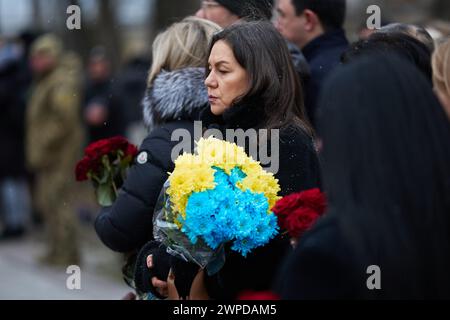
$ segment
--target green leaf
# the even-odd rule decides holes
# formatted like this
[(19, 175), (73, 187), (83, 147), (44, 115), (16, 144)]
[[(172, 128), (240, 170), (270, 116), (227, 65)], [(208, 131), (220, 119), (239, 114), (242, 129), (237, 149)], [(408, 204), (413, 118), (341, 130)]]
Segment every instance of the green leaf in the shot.
[(102, 168), (100, 180), (99, 178), (99, 184), (107, 184), (110, 180), (110, 173), (108, 169), (106, 168)]

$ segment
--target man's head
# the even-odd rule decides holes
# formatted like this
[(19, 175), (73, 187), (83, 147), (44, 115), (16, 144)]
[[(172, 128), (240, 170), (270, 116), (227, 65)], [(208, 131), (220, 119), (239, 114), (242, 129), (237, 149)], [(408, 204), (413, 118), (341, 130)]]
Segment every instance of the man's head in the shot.
[(110, 77), (111, 69), (111, 65), (106, 52), (105, 48), (101, 47), (94, 47), (91, 51), (89, 58), (88, 65), (88, 73), (91, 80), (95, 82), (101, 82), (106, 80)]
[(346, 0), (278, 0), (277, 10), (278, 14), (276, 25), (278, 30), (282, 33), (285, 38), (302, 48), (311, 41), (326, 32), (341, 28), (344, 24), (346, 12)]
[(30, 59), (32, 71), (37, 75), (42, 75), (47, 73), (54, 69), (58, 63), (63, 51), (63, 46), (61, 40), (56, 36), (51, 34), (47, 34), (37, 39), (32, 46)]
[(204, 0), (201, 7), (196, 14), (197, 17), (209, 20), (218, 24), (223, 28), (227, 27), (242, 19), (252, 20), (271, 19), (274, 0)]

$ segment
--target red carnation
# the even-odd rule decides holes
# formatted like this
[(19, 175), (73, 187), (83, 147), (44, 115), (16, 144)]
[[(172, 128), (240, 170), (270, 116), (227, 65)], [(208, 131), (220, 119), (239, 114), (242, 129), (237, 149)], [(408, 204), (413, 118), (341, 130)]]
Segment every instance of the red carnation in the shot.
[(299, 205), (299, 193), (295, 193), (284, 197), (277, 202), (273, 208), (273, 212), (275, 212), (278, 218), (279, 224), (281, 228), (284, 228), (285, 222), (285, 220), (290, 213), (291, 212)]
[(118, 136), (108, 139), (111, 146), (111, 150), (121, 150), (125, 152), (129, 144), (127, 140), (124, 137)]
[(138, 152), (137, 147), (131, 144), (124, 138), (120, 136), (110, 138), (97, 141), (89, 145), (85, 150), (85, 157), (76, 165), (75, 173), (77, 181), (83, 181), (91, 179), (95, 182), (94, 185), (96, 189), (97, 197), (100, 205), (105, 206), (110, 206), (115, 200), (117, 196), (117, 191), (121, 186), (123, 179), (126, 175), (126, 169), (130, 166), (131, 160), (135, 157)]
[(131, 156), (133, 158), (137, 155), (138, 151), (138, 149), (135, 145), (131, 144), (128, 144), (125, 152), (125, 156)]
[(293, 238), (298, 238), (312, 227), (315, 222), (320, 216), (317, 212), (310, 208), (305, 207), (303, 208), (299, 208), (292, 212), (286, 219), (286, 223), (285, 227), (288, 231), (290, 236)]
[(86, 181), (88, 178), (88, 174), (91, 169), (91, 159), (87, 157), (84, 157), (82, 160), (77, 163), (75, 173), (77, 182), (78, 181)]
[(309, 190), (300, 193), (299, 196), (300, 201), (302, 202), (305, 207), (307, 207), (311, 208), (316, 211), (319, 215), (321, 215), (325, 212), (326, 206), (326, 199), (323, 193), (317, 188)]
[(109, 139), (104, 139), (95, 142), (89, 145), (85, 150), (85, 155), (88, 157), (92, 159), (96, 159), (100, 158), (104, 155), (110, 153), (114, 149)]
[(324, 214), (326, 207), (326, 199), (324, 194), (317, 188), (289, 195), (279, 200), (273, 208), (273, 210), (277, 216), (280, 228), (287, 231), (291, 237), (296, 239), (312, 227), (315, 222), (320, 216)]

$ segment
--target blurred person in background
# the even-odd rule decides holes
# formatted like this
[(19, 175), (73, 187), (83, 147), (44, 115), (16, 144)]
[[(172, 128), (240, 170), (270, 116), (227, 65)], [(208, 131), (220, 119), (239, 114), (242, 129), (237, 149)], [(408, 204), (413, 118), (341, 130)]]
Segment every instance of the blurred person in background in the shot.
[(450, 165), (450, 124), (432, 91), (428, 79), (402, 57), (391, 54), (380, 55), (375, 52), (373, 56), (364, 56), (343, 67), (331, 77), (324, 87), (318, 119), (319, 131), (323, 141), (324, 188), (329, 201), (328, 210), (312, 229), (301, 238), (294, 254), (290, 256), (280, 274), (279, 291), (283, 299), (450, 299)]
[(428, 46), (419, 40), (405, 33), (399, 32), (375, 32), (366, 40), (361, 40), (353, 43), (349, 49), (342, 55), (341, 59), (343, 63), (349, 63), (363, 56), (368, 56), (377, 53), (381, 55), (389, 55), (393, 53), (401, 56), (406, 61), (410, 62), (420, 70), (427, 78), (431, 84), (432, 79), (431, 56), (431, 52)]
[(328, 75), (340, 62), (341, 54), (348, 49), (349, 43), (346, 37), (343, 27), (346, 14), (346, 0), (278, 0), (277, 7), (278, 16), (276, 22), (276, 27), (283, 36), (300, 48), (310, 67), (311, 75), (305, 86), (305, 105), (308, 116), (313, 126), (315, 126), (315, 115), (318, 99), (322, 85)]
[(432, 58), (433, 75), (433, 79), (434, 89), (449, 119), (450, 119), (450, 37), (445, 40), (439, 42), (435, 51)]
[[(360, 40), (367, 40), (371, 35), (377, 31), (377, 29), (373, 27), (368, 28), (368, 24), (367, 20), (364, 20), (362, 24), (360, 26), (357, 32), (358, 38)], [(382, 29), (385, 25), (391, 24), (386, 20), (384, 20), (382, 19), (380, 24)]]
[(201, 8), (196, 12), (196, 16), (205, 19), (212, 21), (216, 23), (223, 28), (227, 27), (242, 19), (251, 20), (271, 19), (273, 7), (273, 0), (205, 0), (201, 2)]
[[(201, 7), (197, 12), (195, 16), (212, 21), (224, 28), (229, 26), (236, 22), (243, 20), (249, 21), (258, 20), (271, 20), (274, 8), (274, 0), (220, 0), (216, 1), (210, 0), (203, 0)], [(305, 58), (299, 49), (293, 43), (288, 41), (288, 46), (294, 65), (303, 85), (305, 86), (310, 77), (310, 69)]]
[(376, 33), (395, 34), (405, 34), (410, 36), (416, 39), (426, 45), (430, 52), (433, 52), (435, 47), (434, 41), (432, 37), (427, 30), (423, 27), (417, 25), (400, 23), (391, 23), (375, 31)]
[(42, 213), (47, 231), (48, 251), (41, 261), (46, 263), (65, 266), (79, 263), (79, 255), (77, 237), (77, 220), (73, 208), (72, 200), (74, 184), (73, 172), (76, 161), (80, 156), (83, 137), (83, 132), (80, 119), (81, 63), (76, 54), (64, 52), (61, 40), (53, 34), (46, 34), (36, 40), (31, 49), (31, 67), (34, 77), (33, 91), (27, 108), (26, 121), (26, 155), (29, 168), (36, 176), (35, 194), (36, 202)]
[(148, 133), (144, 125), (142, 109), (142, 102), (146, 89), (146, 81), (151, 62), (150, 54), (147, 54), (145, 48), (138, 44), (130, 44), (127, 48), (124, 54), (124, 64), (117, 76), (117, 81), (113, 84), (112, 101), (115, 105), (120, 106), (121, 114), (124, 114), (122, 119), (126, 137), (134, 144), (140, 145)]
[(83, 115), (88, 135), (88, 143), (118, 135), (124, 134), (124, 120), (121, 113), (121, 105), (116, 102), (113, 98), (113, 80), (112, 76), (111, 63), (104, 48), (102, 47), (96, 47), (91, 51), (88, 63), (87, 73), (87, 77), (83, 107)]
[(31, 204), (29, 188), (27, 181), (27, 172), (25, 168), (25, 118), (26, 96), (30, 81), (27, 70), (24, 64), (25, 48), (18, 40), (0, 41), (0, 108), (1, 112), (0, 123), (0, 145), (3, 151), (0, 160), (0, 219), (3, 223), (3, 229), (0, 234), (0, 240), (16, 238), (23, 235), (31, 213)]

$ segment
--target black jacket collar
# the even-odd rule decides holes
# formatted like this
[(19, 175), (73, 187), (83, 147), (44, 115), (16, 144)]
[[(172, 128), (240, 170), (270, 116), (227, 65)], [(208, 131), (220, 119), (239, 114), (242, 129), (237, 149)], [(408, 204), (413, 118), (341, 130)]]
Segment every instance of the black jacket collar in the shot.
[(344, 29), (338, 29), (326, 33), (316, 38), (307, 44), (302, 50), (303, 53), (306, 59), (309, 61), (313, 58), (320, 52), (322, 52), (327, 49), (332, 48), (344, 46), (348, 46), (349, 43), (346, 37)]
[(201, 114), (200, 119), (203, 123), (203, 127), (209, 128), (210, 127), (214, 127), (224, 129), (241, 129), (246, 130), (252, 128), (258, 129), (263, 127), (266, 121), (266, 118), (264, 112), (264, 107), (260, 99), (254, 98), (237, 104), (225, 111), (223, 115), (217, 116), (212, 113), (210, 106), (204, 109)]

